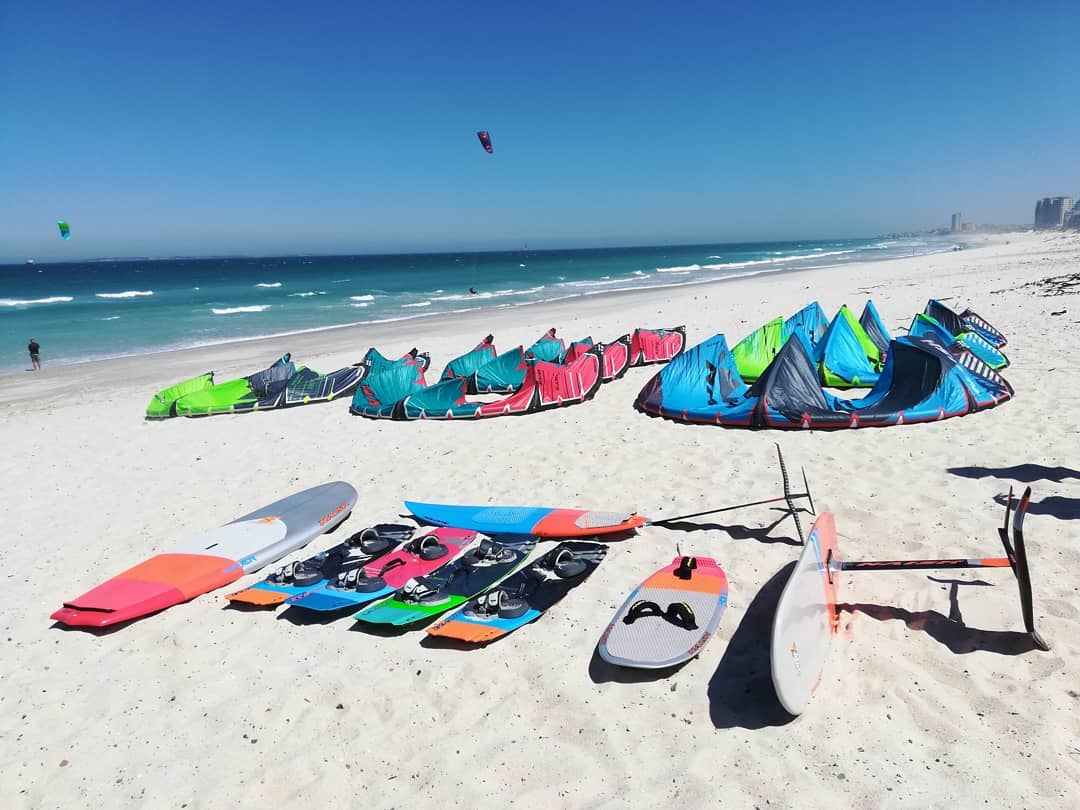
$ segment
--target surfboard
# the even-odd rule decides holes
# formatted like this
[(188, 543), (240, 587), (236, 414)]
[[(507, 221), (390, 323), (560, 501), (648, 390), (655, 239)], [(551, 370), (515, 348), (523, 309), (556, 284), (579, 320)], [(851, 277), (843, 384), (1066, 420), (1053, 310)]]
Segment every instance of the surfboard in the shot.
[(342, 574), (365, 565), (389, 553), (412, 535), (414, 528), (406, 525), (380, 524), (356, 533), (344, 541), (303, 561), (281, 567), (264, 579), (245, 589), (226, 595), (230, 602), (254, 606), (274, 608), (290, 598), (324, 587)]
[(682, 556), (674, 559), (671, 564), (651, 575), (633, 591), (616, 613), (598, 642), (598, 653), (603, 660), (622, 667), (653, 669), (675, 666), (697, 655), (715, 632), (727, 603), (728, 585), (725, 573), (712, 558)]
[(433, 530), (422, 532), (398, 549), (358, 569), (342, 572), (322, 588), (288, 598), (285, 604), (303, 609), (325, 612), (357, 607), (391, 595), (413, 578), (429, 574), (450, 562), (477, 537), (475, 532), (451, 528), (441, 527)]
[(405, 505), (414, 516), (426, 523), (439, 526), (452, 526), (491, 535), (512, 533), (533, 535), (542, 538), (573, 538), (633, 531), (649, 522), (647, 518), (634, 513), (543, 507), (499, 506), (472, 506), (439, 504), (405, 501)]
[(339, 481), (317, 486), (289, 496), (155, 556), (94, 588), (81, 596), (67, 602), (50, 617), (66, 625), (81, 627), (103, 627), (145, 616), (223, 586), (274, 561), (303, 546), (319, 535), (332, 530), (349, 516), (357, 500), (357, 492), (350, 484)]
[(805, 710), (820, 680), (837, 624), (836, 602), (839, 588), (841, 567), (833, 514), (826, 512), (818, 517), (778, 601), (771, 632), (771, 670), (774, 687), (780, 703), (791, 715), (799, 715)]
[(599, 544), (569, 541), (561, 543), (487, 592), (469, 600), (458, 610), (427, 629), (429, 635), (450, 638), (472, 643), (486, 643), (501, 637), (537, 619), (592, 573), (605, 557), (608, 547)]
[(524, 564), (536, 543), (536, 538), (531, 536), (507, 535), (485, 539), (471, 547), (457, 559), (429, 575), (411, 579), (392, 596), (357, 613), (354, 617), (363, 622), (378, 624), (404, 625), (430, 618), (457, 607), (486, 590)]

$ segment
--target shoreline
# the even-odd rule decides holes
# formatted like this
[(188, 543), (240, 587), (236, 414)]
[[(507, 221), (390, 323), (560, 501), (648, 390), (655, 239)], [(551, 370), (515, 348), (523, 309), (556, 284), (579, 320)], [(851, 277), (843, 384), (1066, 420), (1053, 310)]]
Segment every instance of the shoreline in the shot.
[[(559, 306), (594, 298), (617, 304), (621, 299), (634, 301), (643, 296), (682, 288), (701, 289), (764, 277), (791, 276), (810, 272), (857, 268), (864, 265), (885, 266), (900, 262), (952, 253), (945, 249), (916, 255), (801, 267), (754, 270), (722, 278), (655, 284), (637, 289), (628, 288), (586, 291), (543, 300), (463, 309), (354, 322), (204, 342), (188, 345), (78, 360), (60, 361), (45, 368), (57, 371), (94, 365), (153, 358), (179, 358), (186, 353), (271, 342), (300, 337), (304, 343), (323, 335), (343, 332), (347, 330), (384, 331), (388, 333), (383, 339), (394, 339), (397, 325), (421, 323), (442, 326), (455, 320), (484, 315), (496, 316), (504, 312)], [(974, 246), (966, 243), (962, 252), (977, 251), (996, 243), (992, 236), (984, 236), (983, 243)], [(29, 369), (0, 370), (0, 381), (8, 381), (12, 377), (19, 377)]]

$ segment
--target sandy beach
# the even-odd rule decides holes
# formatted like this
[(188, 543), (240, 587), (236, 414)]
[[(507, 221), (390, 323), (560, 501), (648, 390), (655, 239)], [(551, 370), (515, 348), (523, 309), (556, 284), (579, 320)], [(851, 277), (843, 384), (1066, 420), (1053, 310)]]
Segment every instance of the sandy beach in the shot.
[[(1080, 567), (1080, 431), (1075, 424), (1080, 378), (1067, 368), (1080, 349), (1080, 301), (1073, 296), (1043, 297), (1027, 283), (1080, 270), (1080, 234), (997, 235), (965, 251), (358, 327), (62, 367), (5, 376), (0, 401), (6, 505), (0, 708), (0, 795), (6, 808), (318, 806), (603, 807), (1072, 807), (1080, 793)], [(792, 521), (768, 507), (723, 514), (680, 532), (653, 526), (615, 544), (594, 575), (539, 621), (481, 649), (465, 650), (414, 631), (387, 635), (355, 629), (351, 619), (300, 624), (278, 613), (231, 610), (221, 590), (104, 634), (63, 630), (47, 618), (62, 603), (156, 552), (299, 489), (341, 478), (357, 487), (361, 499), (344, 532), (398, 519), (404, 499), (625, 509), (661, 518), (780, 494), (773, 442), (780, 442), (790, 465), (806, 467), (818, 509), (834, 511), (842, 549), (856, 558), (996, 556), (1004, 492), (1034, 487), (1027, 532), (1038, 627), (1053, 651), (1032, 651), (1024, 635), (1015, 580), (1007, 570), (865, 574), (847, 581), (839, 635), (810, 711), (794, 720), (778, 706), (770, 681), (768, 641), (773, 608), (799, 547)], [(637, 413), (632, 400), (657, 367), (634, 369), (583, 406), (475, 423), (377, 422), (348, 415), (345, 401), (261, 414), (146, 422), (143, 414), (153, 391), (212, 368), (223, 381), (264, 367), (284, 352), (322, 372), (358, 361), (370, 345), (393, 357), (415, 346), (432, 354), (431, 378), (490, 331), (501, 351), (532, 340), (553, 325), (562, 337), (609, 340), (635, 328), (686, 325), (690, 346), (722, 331), (732, 343), (765, 321), (818, 299), (830, 318), (844, 302), (858, 310), (870, 296), (895, 336), (933, 296), (960, 310), (969, 305), (1005, 333), (1015, 399), (987, 412), (928, 425), (835, 432), (746, 431), (678, 425)], [(698, 657), (665, 678), (610, 667), (594, 654), (600, 633), (632, 588), (679, 552), (715, 557), (727, 572), (731, 596), (717, 636)], [(301, 559), (343, 537), (336, 534), (289, 558)]]

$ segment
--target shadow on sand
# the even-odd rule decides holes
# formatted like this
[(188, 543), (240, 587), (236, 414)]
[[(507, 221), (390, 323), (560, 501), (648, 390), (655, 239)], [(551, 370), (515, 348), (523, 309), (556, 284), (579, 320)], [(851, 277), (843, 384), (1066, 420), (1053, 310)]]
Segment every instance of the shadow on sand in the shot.
[[(1027, 514), (1049, 516), (1061, 520), (1073, 520), (1080, 519), (1080, 499), (1061, 496), (1050, 496), (1038, 501), (1030, 501)], [(1005, 505), (1007, 501), (1007, 495), (997, 495), (993, 498), (998, 504)]]
[(795, 566), (794, 560), (781, 569), (761, 588), (748, 607), (708, 685), (707, 691), (711, 720), (716, 728), (740, 727), (750, 729), (784, 725), (794, 719), (779, 703), (772, 684), (770, 653), (770, 643), (772, 622), (781, 593)]
[(1018, 655), (1038, 649), (1027, 632), (987, 630), (968, 627), (959, 615), (959, 609), (952, 606), (950, 612), (959, 617), (955, 620), (936, 611), (911, 611), (893, 606), (861, 603), (837, 604), (838, 610), (851, 613), (860, 612), (878, 621), (902, 620), (910, 630), (923, 632), (955, 654), (965, 654), (978, 651), (984, 651), (1004, 655)]
[[(783, 509), (783, 514), (770, 525), (763, 527), (751, 527), (741, 524), (728, 524), (683, 520), (676, 520), (672, 522), (657, 521), (654, 525), (680, 532), (719, 531), (726, 533), (734, 540), (744, 540), (748, 539), (767, 544), (774, 544), (778, 543), (796, 546), (803, 545), (797, 538), (786, 536), (773, 537), (770, 533), (778, 526), (790, 517), (790, 513)], [(807, 510), (799, 509), (800, 513)]]
[(688, 663), (690, 659), (673, 666), (657, 669), (639, 669), (617, 666), (604, 661), (600, 656), (596, 648), (594, 648), (588, 670), (590, 679), (596, 684), (612, 682), (628, 684), (652, 682), (665, 679), (676, 673)]
[(286, 621), (296, 626), (320, 626), (330, 624), (356, 612), (362, 606), (358, 605), (352, 605), (338, 610), (328, 611), (321, 611), (309, 610), (288, 605), (283, 611), (276, 616), (279, 621)]
[(1023, 464), (1010, 467), (997, 468), (978, 466), (971, 466), (947, 468), (947, 472), (962, 477), (976, 479), (988, 477), (993, 477), (1005, 480), (1032, 483), (1045, 480), (1052, 481), (1059, 483), (1066, 479), (1080, 479), (1080, 472), (1066, 467), (1050, 467), (1034, 464)]
[(401, 625), (396, 625), (380, 623), (371, 623), (358, 620), (347, 629), (351, 632), (358, 632), (368, 635), (384, 638), (396, 638), (414, 632), (421, 631), (436, 620), (439, 616), (432, 616), (419, 621)]

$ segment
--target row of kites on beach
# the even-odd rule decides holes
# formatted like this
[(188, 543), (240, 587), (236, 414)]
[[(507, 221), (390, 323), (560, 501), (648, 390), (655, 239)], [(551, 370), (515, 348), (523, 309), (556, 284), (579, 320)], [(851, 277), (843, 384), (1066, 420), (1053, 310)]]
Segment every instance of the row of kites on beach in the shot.
[[(932, 299), (903, 336), (892, 338), (873, 303), (868, 300), (859, 318), (844, 305), (830, 322), (816, 301), (788, 318), (775, 318), (730, 347), (721, 333), (687, 350), (685, 327), (635, 330), (605, 344), (588, 337), (567, 343), (551, 328), (531, 345), (498, 353), (491, 335), (446, 365), (437, 381), (429, 384), (430, 354), (414, 349), (399, 359), (389, 359), (372, 347), (360, 362), (324, 375), (293, 362), (287, 353), (267, 369), (229, 382), (215, 383), (212, 371), (164, 389), (153, 396), (145, 414), (151, 419), (271, 410), (352, 396), (350, 412), (370, 419), (413, 420), (465, 420), (524, 414), (579, 404), (592, 398), (602, 384), (621, 378), (630, 367), (667, 363), (642, 389), (633, 405), (641, 412), (681, 422), (755, 428), (849, 428), (933, 421), (983, 410), (1010, 399), (1014, 391), (998, 372), (1008, 365), (1003, 334), (971, 310), (959, 314)], [(844, 397), (834, 390), (869, 388), (863, 397)]]
[(602, 384), (619, 379), (632, 367), (666, 362), (683, 352), (686, 344), (685, 327), (673, 329), (637, 329), (608, 343), (596, 343), (589, 337), (567, 343), (551, 328), (532, 344), (499, 353), (490, 334), (469, 351), (449, 361), (436, 383), (427, 384), (431, 355), (414, 349), (394, 361), (371, 347), (360, 362), (324, 375), (294, 363), (288, 353), (268, 368), (240, 379), (215, 384), (212, 371), (155, 393), (145, 414), (151, 419), (268, 410), (329, 400), (352, 394), (351, 412), (368, 418), (402, 420), (441, 419), (474, 419), (523, 414), (578, 404), (591, 399)]

